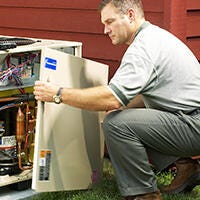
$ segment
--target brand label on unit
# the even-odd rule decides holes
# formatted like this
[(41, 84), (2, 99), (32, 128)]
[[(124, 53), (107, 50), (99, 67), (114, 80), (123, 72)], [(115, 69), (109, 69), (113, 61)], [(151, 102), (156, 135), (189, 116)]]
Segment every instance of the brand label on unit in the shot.
[(49, 179), (50, 173), (49, 175), (50, 171), (51, 155), (51, 151), (49, 150), (40, 150), (40, 154), (39, 167), (39, 180), (42, 181), (48, 181)]
[(45, 63), (44, 64), (45, 68), (52, 69), (52, 70), (56, 70), (57, 64), (57, 60), (47, 57), (45, 57)]

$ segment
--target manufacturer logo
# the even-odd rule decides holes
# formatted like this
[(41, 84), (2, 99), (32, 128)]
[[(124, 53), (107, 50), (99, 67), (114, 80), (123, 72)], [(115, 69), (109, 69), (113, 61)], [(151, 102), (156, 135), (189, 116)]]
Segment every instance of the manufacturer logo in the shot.
[(52, 70), (56, 70), (57, 64), (57, 60), (51, 58), (45, 57), (45, 62), (44, 60), (45, 63), (44, 64), (45, 68), (52, 69)]

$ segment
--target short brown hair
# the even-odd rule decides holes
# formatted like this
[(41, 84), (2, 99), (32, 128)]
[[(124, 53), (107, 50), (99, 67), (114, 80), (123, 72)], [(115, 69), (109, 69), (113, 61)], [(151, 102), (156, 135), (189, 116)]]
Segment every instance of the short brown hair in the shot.
[(137, 13), (140, 17), (144, 17), (144, 13), (143, 9), (142, 0), (102, 0), (100, 4), (99, 5), (99, 11), (101, 11), (107, 4), (111, 3), (123, 13), (121, 14), (125, 14), (128, 10), (130, 8), (134, 8)]

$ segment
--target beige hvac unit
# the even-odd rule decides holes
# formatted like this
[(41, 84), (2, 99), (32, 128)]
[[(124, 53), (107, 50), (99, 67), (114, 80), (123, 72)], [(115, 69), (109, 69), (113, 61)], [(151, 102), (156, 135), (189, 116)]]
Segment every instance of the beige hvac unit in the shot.
[[(82, 44), (78, 42), (73, 42), (58, 40), (51, 40), (27, 38), (19, 38), (7, 36), (0, 36), (0, 142), (0, 187), (32, 180), (32, 188), (36, 191), (54, 191), (88, 189), (101, 180), (104, 148), (104, 140), (100, 125), (105, 113), (88, 111), (61, 104), (58, 105), (53, 103), (36, 102), (32, 94), (34, 82), (39, 79), (52, 82), (60, 86), (72, 88), (86, 88), (101, 85), (106, 85), (108, 76), (108, 66), (81, 57)], [(25, 39), (29, 44), (23, 44)], [(21, 45), (16, 45), (20, 41)]]

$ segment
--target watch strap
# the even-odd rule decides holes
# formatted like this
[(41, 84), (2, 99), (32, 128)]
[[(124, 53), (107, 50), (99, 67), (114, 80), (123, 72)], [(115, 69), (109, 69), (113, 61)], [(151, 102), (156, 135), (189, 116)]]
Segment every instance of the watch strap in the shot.
[(60, 96), (63, 89), (63, 87), (60, 87), (59, 90), (58, 90), (56, 95), (59, 96)]

